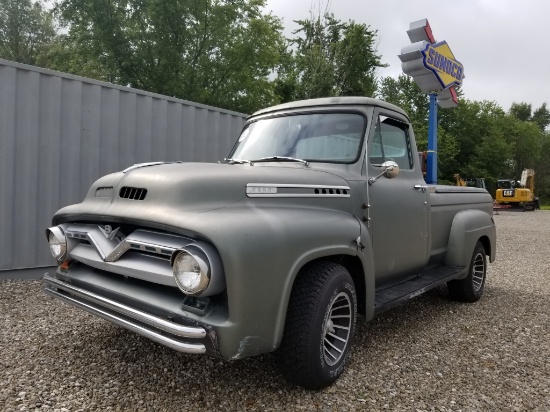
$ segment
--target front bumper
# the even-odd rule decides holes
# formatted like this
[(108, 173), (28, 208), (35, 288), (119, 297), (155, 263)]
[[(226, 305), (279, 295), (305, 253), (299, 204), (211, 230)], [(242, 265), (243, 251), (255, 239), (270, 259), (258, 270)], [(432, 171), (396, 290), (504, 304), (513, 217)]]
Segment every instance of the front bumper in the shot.
[(167, 293), (161, 288), (154, 289), (140, 281), (126, 279), (96, 270), (91, 271), (79, 265), (68, 274), (57, 272), (55, 276), (46, 273), (42, 279), (45, 293), (163, 345), (180, 352), (194, 354), (206, 354), (219, 357), (217, 336), (213, 328), (194, 319), (192, 314), (187, 314), (182, 310), (180, 292), (173, 288), (174, 294)]

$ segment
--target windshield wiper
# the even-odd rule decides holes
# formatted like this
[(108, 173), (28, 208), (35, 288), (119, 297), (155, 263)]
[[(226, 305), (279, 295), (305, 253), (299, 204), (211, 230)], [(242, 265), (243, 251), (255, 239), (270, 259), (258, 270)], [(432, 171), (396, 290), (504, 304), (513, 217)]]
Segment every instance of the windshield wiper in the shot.
[(223, 160), (227, 163), (234, 164), (251, 164), (251, 161), (242, 159), (237, 159), (227, 158)]
[(280, 161), (287, 161), (300, 162), (307, 166), (309, 165), (309, 162), (305, 160), (297, 158), (291, 157), (275, 156), (272, 156), (268, 157), (264, 157), (260, 159), (250, 161), (253, 163), (259, 162)]

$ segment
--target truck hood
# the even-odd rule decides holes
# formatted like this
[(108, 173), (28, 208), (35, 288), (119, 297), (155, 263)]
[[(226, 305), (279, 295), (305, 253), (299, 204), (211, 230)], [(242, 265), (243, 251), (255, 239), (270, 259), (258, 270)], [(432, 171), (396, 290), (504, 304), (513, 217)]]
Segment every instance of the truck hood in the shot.
[(249, 206), (255, 202), (266, 202), (266, 196), (280, 204), (286, 201), (299, 202), (315, 201), (317, 205), (322, 201), (334, 202), (324, 207), (342, 209), (343, 204), (349, 204), (349, 187), (345, 179), (332, 173), (298, 164), (273, 165), (259, 164), (252, 166), (245, 164), (177, 163), (145, 165), (102, 177), (92, 185), (86, 197), (82, 203), (64, 208), (57, 212), (54, 222), (62, 215), (66, 217), (70, 215), (133, 216), (154, 221), (156, 213), (200, 213), (224, 208), (232, 205)]

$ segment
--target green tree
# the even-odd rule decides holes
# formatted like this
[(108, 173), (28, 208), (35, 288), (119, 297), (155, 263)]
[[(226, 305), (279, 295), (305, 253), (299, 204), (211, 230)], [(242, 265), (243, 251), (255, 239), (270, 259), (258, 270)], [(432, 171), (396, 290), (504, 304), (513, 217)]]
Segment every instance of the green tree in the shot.
[(531, 119), (532, 109), (532, 105), (524, 102), (518, 103), (514, 102), (511, 106), (509, 113), (511, 115), (519, 120), (524, 121), (528, 121)]
[(381, 56), (377, 54), (375, 44), (378, 33), (365, 24), (358, 24), (353, 21), (343, 22), (337, 19), (332, 14), (327, 13), (295, 22), (301, 27), (293, 33), (298, 36), (290, 40), (284, 52), (286, 56), (279, 68), (275, 87), (282, 102), (299, 99), (336, 96), (373, 96), (377, 88), (376, 69), (385, 66), (381, 61)]
[(513, 149), (512, 158), (511, 157), (513, 168), (512, 172), (515, 177), (520, 176), (523, 169), (528, 168), (534, 168), (541, 155), (543, 136), (541, 131), (535, 123), (528, 121), (522, 121), (512, 116), (507, 116), (506, 121), (503, 126), (505, 137), (508, 141)]
[(41, 2), (37, 2), (33, 3), (29, 0), (0, 0), (0, 57), (21, 63), (30, 64), (35, 65), (47, 52), (56, 33), (52, 17), (49, 11), (44, 8)]
[(550, 132), (545, 132), (542, 137), (541, 148), (541, 155), (535, 165), (535, 195), (540, 197), (546, 204), (550, 203), (550, 156), (544, 155), (550, 152)]
[(490, 178), (486, 165), (479, 158), (479, 154), (484, 142), (489, 142), (497, 129), (495, 125), (496, 121), (505, 115), (504, 111), (494, 102), (483, 101), (479, 102), (461, 98), (456, 108), (445, 110), (439, 110), (439, 128), (444, 130), (448, 134), (453, 137), (456, 144), (456, 156), (441, 163), (441, 173), (444, 178), (450, 180), (455, 172), (465, 177), (481, 177)]
[(546, 103), (543, 103), (540, 108), (536, 109), (533, 113), (531, 117), (531, 121), (535, 122), (541, 130), (542, 131), (544, 131), (550, 124), (550, 112), (546, 106)]
[[(279, 19), (262, 11), (266, 0), (196, 0), (178, 1), (150, 0), (62, 0), (58, 7), (60, 17), (68, 30), (67, 42), (60, 49), (61, 53), (75, 51), (81, 55), (73, 58), (75, 62), (86, 60), (97, 62), (98, 68), (92, 67), (102, 79), (150, 91), (243, 112), (250, 112), (276, 102), (273, 83), (269, 77), (279, 61), (284, 40)], [(77, 65), (71, 64), (70, 68), (73, 72), (78, 71)]]
[(510, 109), (509, 114), (519, 120), (527, 122), (528, 121), (535, 123), (539, 127), (541, 131), (545, 131), (546, 127), (550, 125), (550, 112), (546, 106), (546, 103), (544, 103), (536, 110), (532, 111), (532, 105), (524, 102), (520, 103), (513, 103)]

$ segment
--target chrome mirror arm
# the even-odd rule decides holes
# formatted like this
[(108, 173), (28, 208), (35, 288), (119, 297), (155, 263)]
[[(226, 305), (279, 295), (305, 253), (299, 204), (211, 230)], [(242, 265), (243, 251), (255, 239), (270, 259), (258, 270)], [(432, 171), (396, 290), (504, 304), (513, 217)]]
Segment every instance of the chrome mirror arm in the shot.
[(380, 166), (385, 169), (378, 175), (374, 177), (368, 179), (369, 186), (370, 185), (371, 185), (382, 176), (384, 175), (388, 178), (392, 178), (396, 176), (399, 172), (399, 167), (397, 163), (393, 161), (386, 161)]

